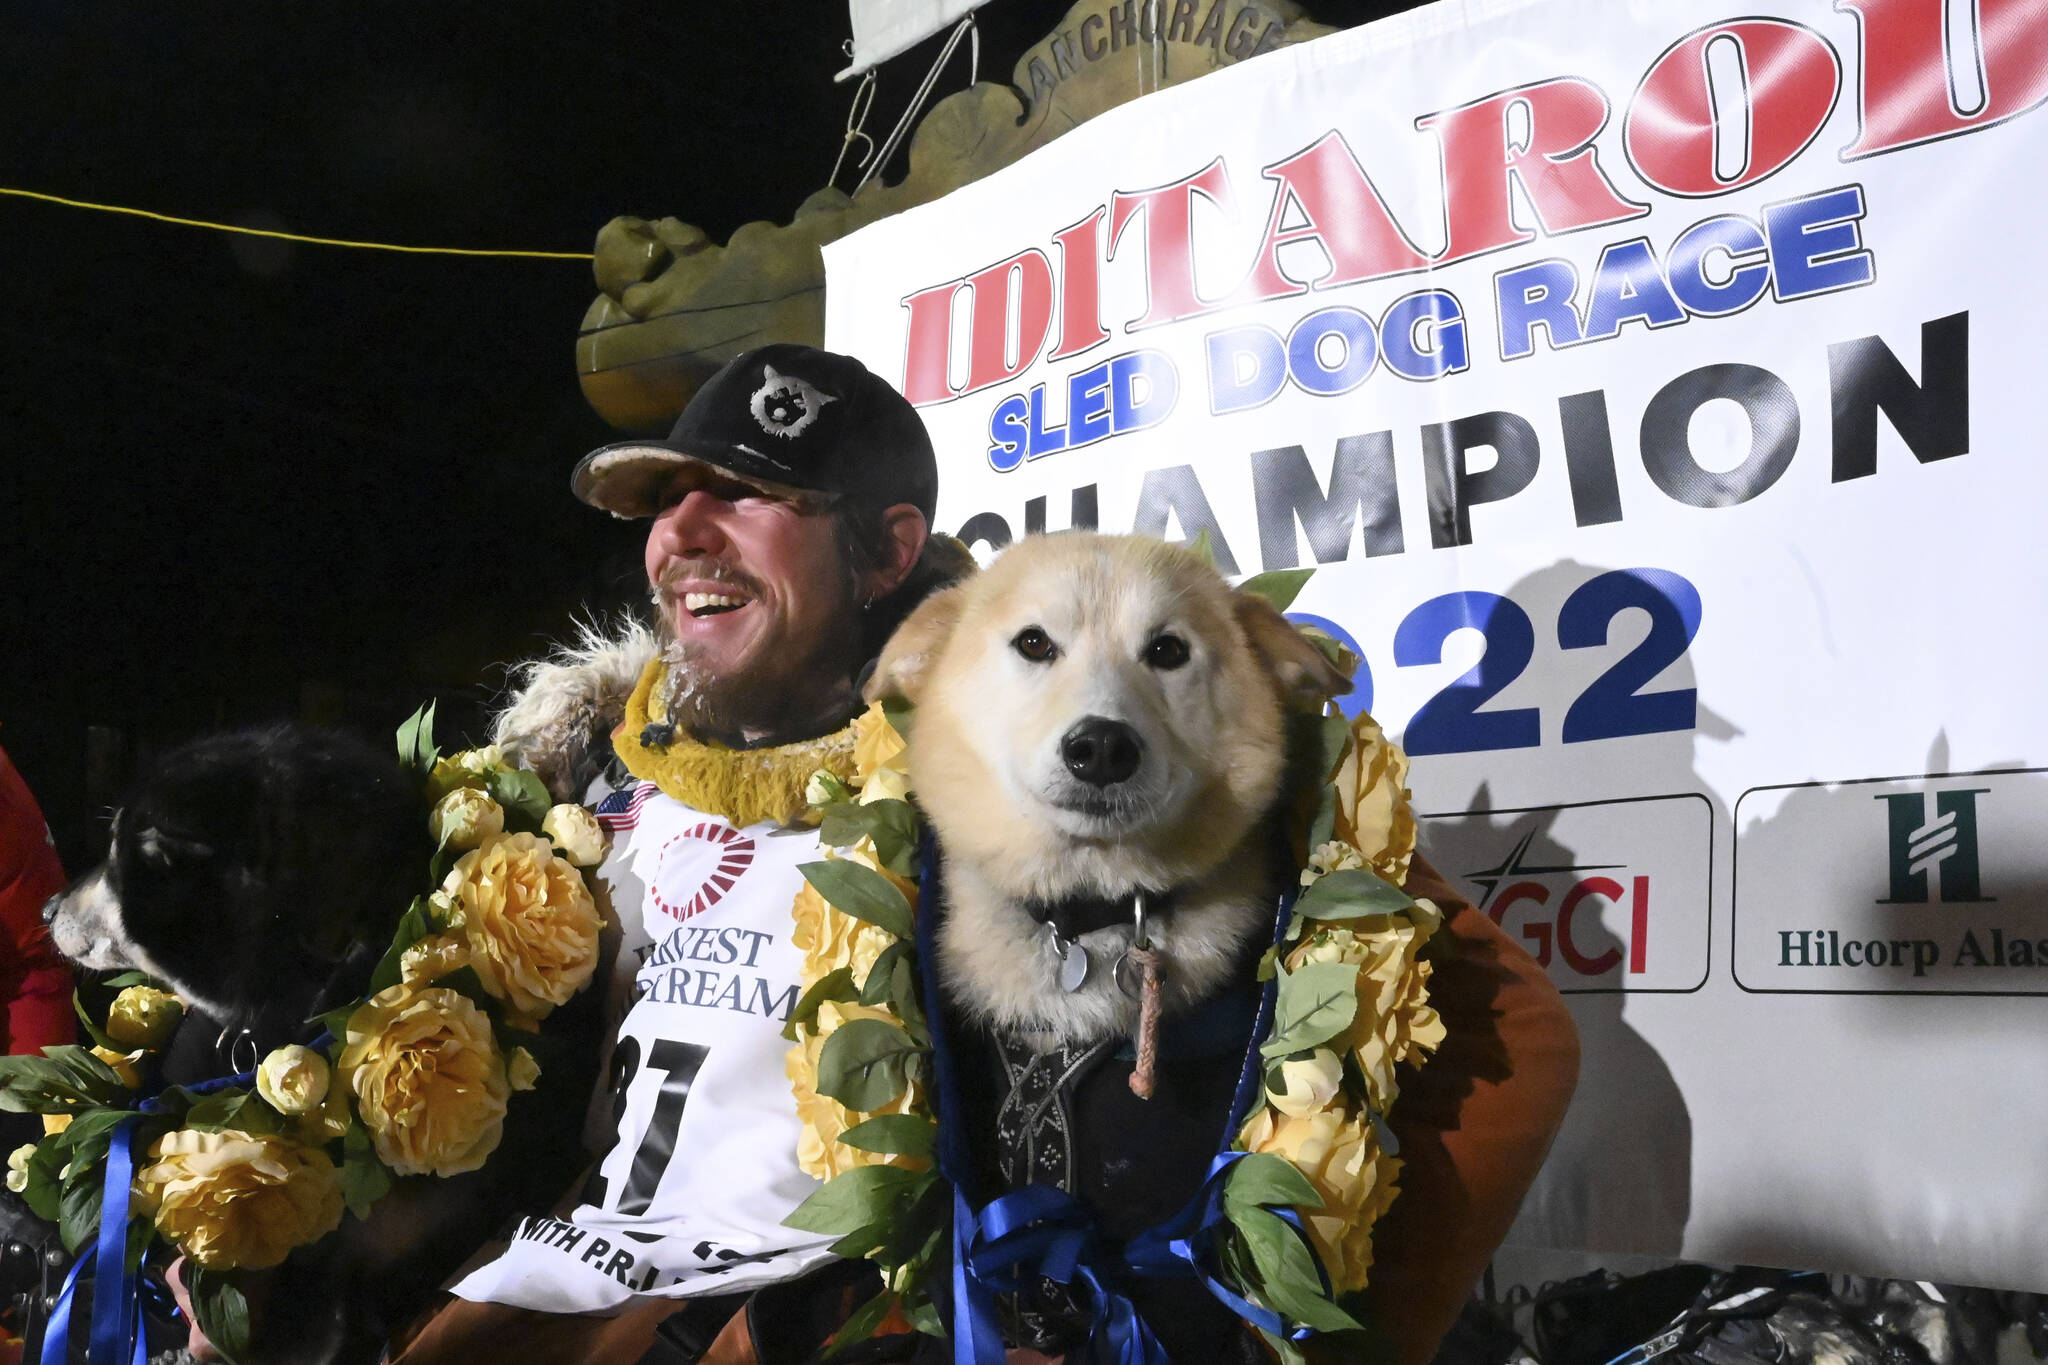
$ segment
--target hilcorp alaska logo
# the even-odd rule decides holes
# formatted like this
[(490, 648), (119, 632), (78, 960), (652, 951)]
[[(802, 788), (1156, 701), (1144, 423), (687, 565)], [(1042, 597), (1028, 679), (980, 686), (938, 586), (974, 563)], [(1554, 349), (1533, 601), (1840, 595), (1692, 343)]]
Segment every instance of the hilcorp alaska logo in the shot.
[(1706, 975), (1711, 815), (1704, 798), (1688, 795), (1507, 811), (1478, 811), (1422, 817), (1429, 824), (1422, 841), (1431, 858), (1469, 889), (1473, 903), (1528, 950), (1565, 994), (1697, 989)]
[[(1873, 993), (1904, 992), (2019, 994), (2048, 993), (2048, 979), (1981, 969), (2048, 968), (2048, 860), (2038, 848), (2039, 820), (2048, 810), (2048, 785), (2038, 771), (1971, 774), (1951, 779), (1875, 779), (1897, 789), (1868, 793), (1863, 783), (1755, 789), (1738, 802), (1735, 932), (1737, 982), (1752, 990)], [(1741, 831), (1744, 804), (1764, 793), (1784, 793), (1775, 813)]]

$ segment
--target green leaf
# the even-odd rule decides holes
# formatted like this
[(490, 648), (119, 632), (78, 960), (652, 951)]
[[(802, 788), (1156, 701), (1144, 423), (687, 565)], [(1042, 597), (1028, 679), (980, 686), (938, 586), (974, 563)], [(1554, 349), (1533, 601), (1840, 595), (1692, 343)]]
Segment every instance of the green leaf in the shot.
[(892, 1221), (887, 1239), (871, 1256), (883, 1267), (898, 1268), (906, 1265), (927, 1266), (936, 1256), (950, 1229), (952, 1200), (951, 1186), (934, 1171), (927, 1171), (922, 1177), (922, 1184), (914, 1187), (915, 1198), (911, 1206)]
[(1259, 1050), (1266, 1058), (1276, 1058), (1324, 1043), (1351, 1025), (1356, 1016), (1358, 967), (1348, 962), (1312, 963), (1280, 977), (1273, 1032)]
[(881, 703), (885, 716), (891, 727), (907, 740), (910, 734), (909, 726), (914, 718), (914, 704), (904, 698), (891, 696), (883, 699)]
[(910, 907), (904, 895), (883, 874), (844, 858), (801, 864), (798, 869), (827, 902), (844, 913), (882, 928), (900, 938), (911, 939), (914, 932)]
[(815, 1018), (819, 1008), (826, 1001), (851, 1001), (857, 998), (859, 993), (853, 983), (851, 968), (838, 968), (822, 977), (811, 986), (798, 1001), (782, 1031), (783, 1038), (792, 1042), (797, 1041), (797, 1027), (810, 1024)]
[(434, 743), (433, 728), (436, 703), (430, 702), (421, 707), (399, 727), (396, 733), (397, 753), (401, 765), (421, 776), (425, 776), (431, 770), (439, 755)]
[(937, 1126), (931, 1119), (914, 1114), (877, 1115), (845, 1130), (839, 1137), (840, 1142), (864, 1151), (924, 1158), (931, 1157)]
[(99, 984), (104, 989), (117, 992), (132, 986), (145, 985), (161, 989), (166, 989), (161, 982), (142, 971), (128, 971), (102, 980)]
[(232, 1365), (246, 1353), (249, 1347), (250, 1328), (248, 1303), (232, 1272), (206, 1271), (188, 1259), (183, 1273), (200, 1330), (225, 1359)]
[(1184, 542), (1187, 549), (1213, 567), (1215, 563), (1215, 555), (1213, 539), (1208, 528), (1204, 527), (1199, 530), (1192, 541)]
[(132, 1111), (100, 1110), (79, 1115), (60, 1133), (47, 1140), (65, 1160), (74, 1163), (95, 1164), (104, 1159), (111, 1141), (112, 1132), (123, 1119), (134, 1117)]
[(835, 847), (849, 847), (865, 836), (873, 839), (879, 860), (891, 871), (906, 878), (915, 876), (919, 831), (916, 813), (907, 802), (891, 798), (863, 804), (840, 803), (827, 807), (820, 828), (820, 842)]
[(333, 1061), (345, 1045), (348, 1021), (363, 1002), (354, 1001), (320, 1016), (317, 1021), (325, 1032), (331, 1035), (334, 1041), (329, 1049), (329, 1061)]
[(210, 1131), (230, 1126), (232, 1119), (248, 1096), (248, 1091), (232, 1087), (217, 1091), (194, 1102), (186, 1114), (184, 1120), (185, 1126)]
[(1259, 1295), (1274, 1309), (1294, 1323), (1326, 1331), (1357, 1330), (1360, 1324), (1323, 1294), (1316, 1261), (1303, 1235), (1273, 1212), (1251, 1206), (1227, 1213), (1250, 1251), (1257, 1273)]
[(1278, 570), (1261, 573), (1245, 580), (1237, 585), (1237, 591), (1262, 598), (1267, 601), (1277, 610), (1285, 612), (1317, 570), (1312, 567), (1304, 569)]
[(367, 1218), (371, 1206), (391, 1188), (391, 1173), (377, 1157), (368, 1134), (360, 1125), (352, 1125), (345, 1136), (342, 1173), (344, 1201), (352, 1214), (359, 1220)]
[(486, 780), (486, 791), (506, 810), (508, 828), (537, 834), (554, 801), (540, 777), (529, 770), (505, 767), (492, 769)]
[(925, 1017), (918, 995), (918, 975), (911, 953), (906, 953), (896, 962), (892, 971), (891, 1007), (910, 1035), (922, 1045), (929, 1046), (930, 1039)]
[(75, 1256), (92, 1243), (98, 1232), (103, 1191), (103, 1174), (96, 1166), (78, 1167), (74, 1166), (72, 1175), (64, 1179), (59, 1200), (59, 1232), (65, 1247)]
[(255, 1135), (276, 1134), (283, 1132), (283, 1118), (253, 1091), (230, 1088), (199, 1100), (185, 1115), (184, 1126), (209, 1130), (231, 1129)]
[(1296, 900), (1295, 913), (1314, 919), (1346, 919), (1365, 915), (1396, 913), (1411, 909), (1416, 903), (1406, 892), (1367, 869), (1346, 869), (1322, 875)]
[(61, 1169), (64, 1163), (64, 1155), (47, 1137), (37, 1147), (26, 1168), (27, 1184), (21, 1195), (36, 1217), (48, 1223), (56, 1223), (61, 1215)]
[(936, 1309), (928, 1297), (921, 1297), (914, 1301), (906, 1300), (904, 1307), (907, 1318), (918, 1332), (937, 1338), (943, 1338), (949, 1335)]
[(1278, 970), (1278, 945), (1270, 945), (1261, 955), (1258, 961), (1255, 977), (1261, 983), (1273, 980)]
[(88, 1013), (83, 1003), (76, 986), (73, 992), (74, 1011), (80, 1023), (96, 1045), (124, 1053), (129, 1050), (116, 1044), (94, 1020)]
[(374, 995), (402, 981), (402, 960), (404, 952), (432, 932), (431, 905), (427, 897), (421, 896), (414, 898), (395, 929), (391, 946), (373, 971), (367, 994)]
[(867, 1165), (848, 1170), (826, 1182), (783, 1220), (785, 1226), (816, 1233), (843, 1235), (877, 1222), (890, 1222), (915, 1199), (927, 1174), (889, 1165)]
[(905, 1089), (910, 1065), (922, 1052), (901, 1027), (878, 1019), (854, 1019), (843, 1024), (827, 1038), (820, 1053), (816, 1083), (817, 1090), (856, 1111), (872, 1112), (895, 1100)]
[(909, 942), (899, 940), (883, 950), (870, 968), (860, 994), (860, 1003), (871, 1006), (883, 1004), (889, 1000), (894, 984), (894, 970), (896, 963), (907, 955), (910, 950)]
[(1314, 1186), (1292, 1163), (1277, 1155), (1262, 1153), (1245, 1156), (1234, 1163), (1223, 1194), (1226, 1212), (1262, 1206), (1322, 1207), (1324, 1200)]
[(855, 1311), (831, 1338), (821, 1356), (821, 1360), (830, 1360), (871, 1337), (887, 1315), (895, 1300), (893, 1292), (885, 1289)]
[(832, 1243), (828, 1249), (835, 1255), (845, 1259), (857, 1259), (869, 1256), (887, 1240), (890, 1234), (890, 1225), (882, 1220), (863, 1226)]

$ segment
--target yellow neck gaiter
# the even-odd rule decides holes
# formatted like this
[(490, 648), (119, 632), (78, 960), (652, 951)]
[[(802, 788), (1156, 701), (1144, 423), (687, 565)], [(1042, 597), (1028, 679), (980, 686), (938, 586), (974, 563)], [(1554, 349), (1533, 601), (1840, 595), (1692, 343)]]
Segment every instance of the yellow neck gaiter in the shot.
[(844, 781), (853, 775), (853, 726), (814, 739), (775, 747), (741, 750), (693, 738), (679, 725), (669, 743), (657, 749), (642, 744), (641, 735), (650, 724), (664, 723), (666, 663), (658, 657), (647, 664), (627, 704), (625, 719), (613, 735), (613, 747), (626, 769), (690, 808), (720, 816), (739, 828), (769, 819), (784, 825), (815, 823), (804, 794), (811, 775), (822, 767)]

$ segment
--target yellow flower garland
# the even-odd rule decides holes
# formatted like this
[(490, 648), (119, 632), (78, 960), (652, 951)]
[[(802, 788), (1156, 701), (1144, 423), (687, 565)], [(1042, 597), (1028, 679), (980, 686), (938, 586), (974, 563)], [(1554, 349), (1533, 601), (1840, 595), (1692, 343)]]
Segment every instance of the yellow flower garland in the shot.
[(845, 781), (855, 771), (854, 734), (850, 727), (813, 740), (775, 747), (739, 750), (693, 738), (680, 728), (659, 749), (642, 743), (644, 729), (667, 718), (659, 697), (661, 681), (667, 677), (667, 664), (658, 657), (648, 663), (627, 704), (625, 719), (613, 736), (614, 751), (629, 771), (692, 809), (718, 812), (739, 828), (770, 819), (785, 825), (813, 822), (806, 796), (807, 782), (820, 768)]

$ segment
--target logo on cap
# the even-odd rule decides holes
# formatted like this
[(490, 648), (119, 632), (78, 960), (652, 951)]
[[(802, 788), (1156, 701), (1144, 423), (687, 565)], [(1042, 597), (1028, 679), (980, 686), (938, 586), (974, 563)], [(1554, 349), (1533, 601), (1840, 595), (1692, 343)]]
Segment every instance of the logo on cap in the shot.
[(833, 395), (825, 394), (799, 376), (783, 376), (771, 366), (764, 366), (764, 383), (751, 396), (750, 411), (764, 431), (784, 439), (794, 439), (813, 423), (824, 405), (835, 400)]

